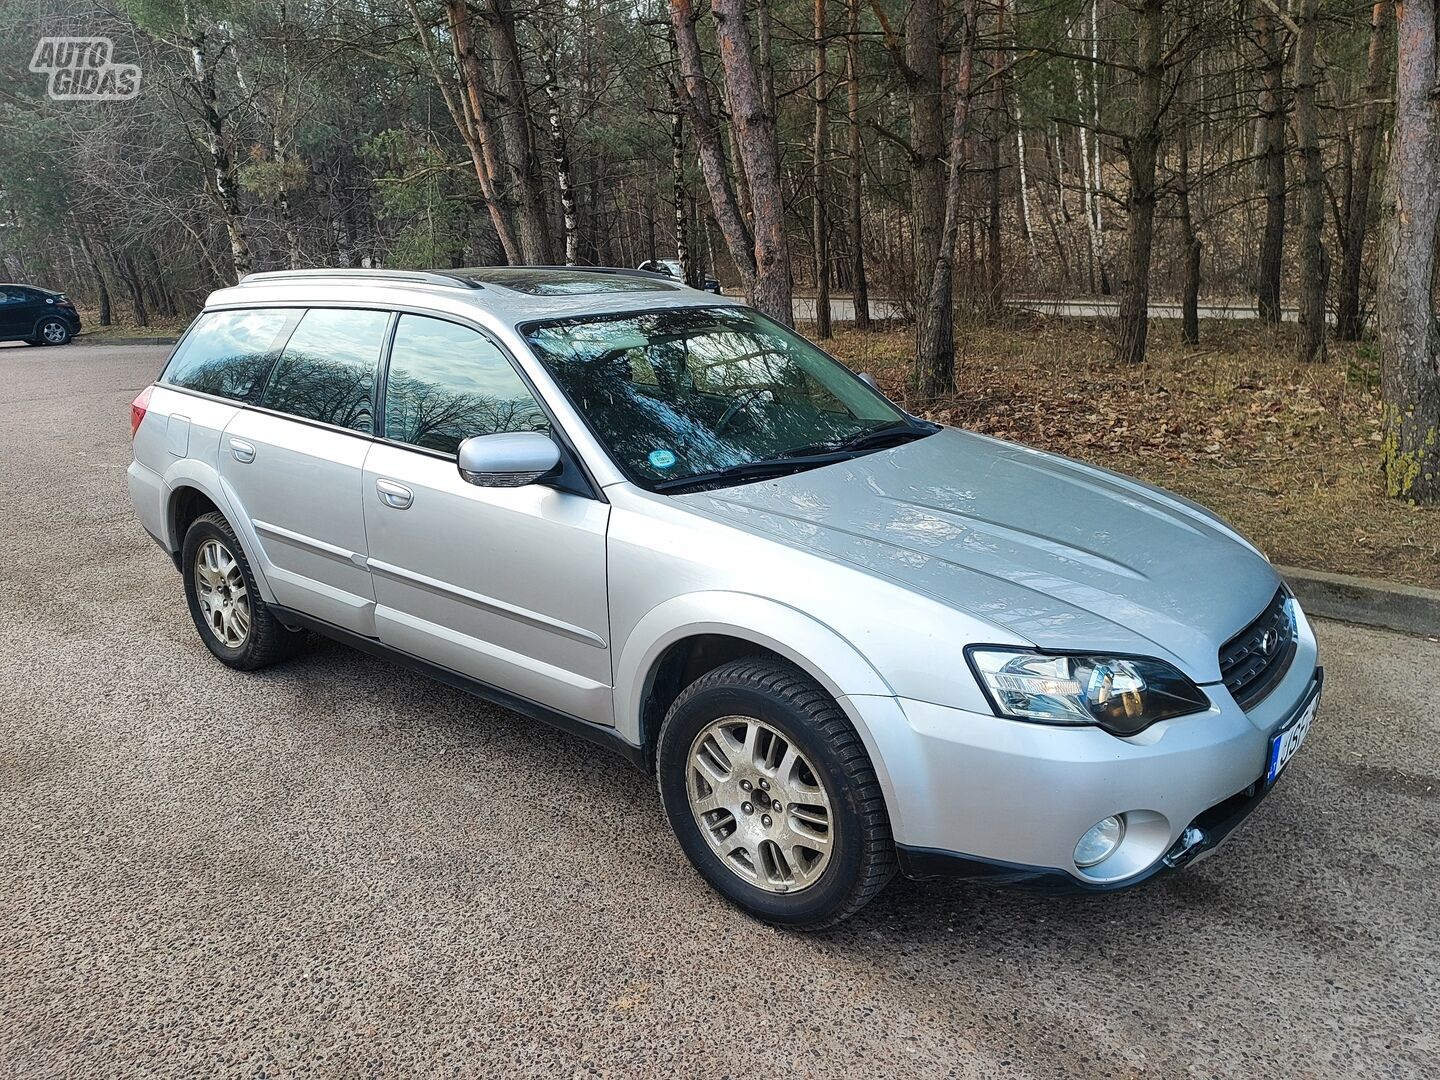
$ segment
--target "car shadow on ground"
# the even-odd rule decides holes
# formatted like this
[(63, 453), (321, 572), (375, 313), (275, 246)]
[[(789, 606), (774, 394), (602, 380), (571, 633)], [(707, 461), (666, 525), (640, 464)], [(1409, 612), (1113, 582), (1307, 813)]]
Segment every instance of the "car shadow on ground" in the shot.
[[(709, 890), (687, 864), (664, 818), (653, 780), (615, 753), (391, 663), (313, 635), (304, 657), (274, 673), (294, 686), (296, 715), (331, 719), (338, 745), (370, 744), (366, 751), (401, 756), (412, 752), (418, 724), (421, 739), (461, 746), (481, 756), (474, 763), (493, 776), (547, 774), (550, 787), (578, 793), (590, 803), (589, 812), (598, 820), (643, 819), (642, 829), (654, 837), (656, 874), (680, 874), (709, 896)], [(846, 924), (822, 935), (835, 943), (863, 949), (866, 937), (902, 938), (955, 948), (957, 921), (1002, 948), (1005, 941), (1031, 940), (1036, 923), (1064, 922), (1067, 936), (1079, 937), (1121, 919), (1130, 932), (1158, 931), (1184, 909), (1216, 905), (1230, 899), (1227, 885), (1199, 872), (1164, 876), (1133, 889), (1113, 893), (1053, 892), (964, 881), (912, 881), (898, 875), (875, 901)], [(370, 708), (363, 713), (333, 711), (334, 689), (342, 686), (364, 695)], [(644, 800), (637, 807), (637, 784)]]

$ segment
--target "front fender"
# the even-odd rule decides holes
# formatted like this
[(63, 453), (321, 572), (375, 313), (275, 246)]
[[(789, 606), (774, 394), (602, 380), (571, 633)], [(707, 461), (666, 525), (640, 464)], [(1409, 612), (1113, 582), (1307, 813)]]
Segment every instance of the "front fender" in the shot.
[[(866, 657), (833, 628), (796, 609), (769, 598), (731, 591), (706, 591), (672, 598), (649, 610), (629, 632), (615, 662), (615, 715), (618, 732), (633, 745), (644, 745), (648, 734), (642, 730), (642, 711), (659, 659), (670, 646), (684, 638), (707, 634), (725, 635), (752, 642), (788, 659), (820, 684), (844, 710), (866, 745), (877, 771), (883, 773), (883, 764), (876, 752), (876, 742), (852, 699), (894, 698), (894, 691)], [(888, 778), (882, 775), (882, 783), (888, 788)]]

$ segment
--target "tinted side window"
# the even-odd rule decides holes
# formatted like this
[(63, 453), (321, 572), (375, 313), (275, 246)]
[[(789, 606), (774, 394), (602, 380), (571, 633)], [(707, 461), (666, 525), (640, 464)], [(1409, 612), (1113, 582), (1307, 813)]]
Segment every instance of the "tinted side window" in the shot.
[(372, 433), (372, 396), (376, 371), (390, 317), (389, 312), (335, 309), (308, 309), (283, 349), (261, 401), (263, 406), (300, 417), (368, 433)]
[(252, 404), (261, 392), (278, 348), (297, 313), (282, 309), (207, 312), (199, 317), (172, 358), (161, 379), (173, 385)]
[(470, 436), (506, 432), (548, 430), (548, 421), (529, 389), (499, 348), (480, 333), (453, 323), (415, 315), (401, 315), (393, 345), (386, 384), (385, 435), (390, 439), (454, 454), (462, 440)]

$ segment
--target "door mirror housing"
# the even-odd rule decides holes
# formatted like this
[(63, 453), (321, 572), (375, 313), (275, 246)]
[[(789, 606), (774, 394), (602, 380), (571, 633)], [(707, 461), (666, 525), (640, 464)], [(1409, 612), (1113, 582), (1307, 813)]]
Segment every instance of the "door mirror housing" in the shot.
[(515, 432), (473, 436), (461, 442), (458, 449), (458, 468), (461, 475), (468, 483), (483, 487), (502, 488), (521, 487), (556, 473), (560, 465), (560, 449), (548, 435), (538, 432)]
[(879, 389), (877, 381), (871, 373), (867, 372), (858, 372), (857, 377), (871, 388), (878, 391)]

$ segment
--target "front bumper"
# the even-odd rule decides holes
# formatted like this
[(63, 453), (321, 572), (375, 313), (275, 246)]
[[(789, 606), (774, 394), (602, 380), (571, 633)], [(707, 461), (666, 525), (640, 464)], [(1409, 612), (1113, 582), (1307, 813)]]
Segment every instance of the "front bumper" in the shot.
[[(1214, 706), (1204, 713), (1163, 722), (1130, 739), (1117, 738), (1095, 728), (1052, 727), (895, 698), (893, 712), (868, 699), (889, 718), (865, 719), (872, 755), (885, 763), (882, 773), (902, 870), (911, 877), (966, 877), (1097, 892), (1127, 887), (1189, 862), (1218, 844), (1257, 807), (1268, 791), (1264, 779), (1271, 737), (1307, 702), (1321, 675), (1313, 632), (1297, 610), (1297, 650), (1288, 671), (1267, 698), (1246, 714), (1219, 683), (1204, 687)], [(1073, 861), (1074, 844), (1096, 821), (1123, 812), (1127, 817), (1126, 837), (1116, 852), (1097, 866), (1081, 870)], [(849, 699), (864, 714), (863, 699)]]

